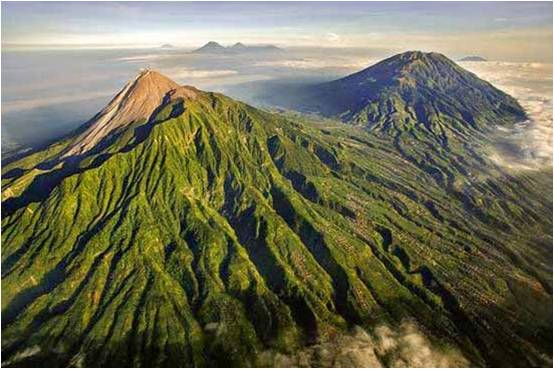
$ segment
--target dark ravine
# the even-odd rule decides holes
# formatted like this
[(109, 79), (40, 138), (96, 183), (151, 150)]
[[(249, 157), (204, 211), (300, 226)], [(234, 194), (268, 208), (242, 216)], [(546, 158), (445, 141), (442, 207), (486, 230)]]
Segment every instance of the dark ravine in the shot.
[[(378, 349), (384, 333), (401, 341), (403, 332), (415, 329), (440, 361), (426, 361), (428, 365), (552, 366), (552, 266), (543, 262), (551, 259), (552, 172), (508, 175), (479, 154), (479, 136), (486, 140), (487, 124), (506, 124), (525, 116), (516, 101), (435, 54), (411, 54), (394, 57), (362, 76), (381, 76), (379, 97), (405, 83), (398, 95), (408, 111), (426, 99), (429, 107), (450, 97), (456, 84), (484, 90), (470, 120), (453, 105), (438, 112), (429, 128), (425, 122), (405, 122), (417, 128), (389, 134), (391, 127), (402, 128), (396, 114), (368, 115), (366, 108), (343, 119), (358, 123), (368, 116), (369, 130), (338, 123), (315, 124), (262, 111), (222, 95), (179, 86), (155, 71), (143, 71), (110, 105), (73, 135), (2, 167), (2, 354), (5, 366), (47, 365), (122, 366), (227, 366), (268, 365), (277, 352), (291, 364), (305, 356), (316, 357), (316, 349), (341, 342), (363, 347), (364, 356), (382, 365), (399, 365), (396, 354)], [(421, 137), (420, 128), (445, 133), (450, 143), (447, 148), (433, 138), (421, 139), (420, 145), (408, 146), (405, 134)], [(419, 84), (419, 76), (433, 82), (435, 95)], [(401, 94), (413, 87), (423, 91), (411, 100)], [(407, 81), (397, 81), (396, 66)], [(408, 59), (410, 67), (397, 65)]]

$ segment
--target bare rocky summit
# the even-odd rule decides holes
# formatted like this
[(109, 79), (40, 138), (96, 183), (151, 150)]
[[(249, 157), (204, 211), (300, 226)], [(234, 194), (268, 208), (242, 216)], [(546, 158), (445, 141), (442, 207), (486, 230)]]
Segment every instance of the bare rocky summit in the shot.
[(193, 87), (182, 87), (167, 77), (155, 71), (149, 70), (143, 70), (118, 93), (104, 109), (88, 122), (83, 132), (77, 137), (64, 154), (64, 157), (83, 154), (95, 146), (104, 138), (114, 132), (134, 123), (148, 119), (165, 100), (178, 98), (193, 99), (197, 92)]

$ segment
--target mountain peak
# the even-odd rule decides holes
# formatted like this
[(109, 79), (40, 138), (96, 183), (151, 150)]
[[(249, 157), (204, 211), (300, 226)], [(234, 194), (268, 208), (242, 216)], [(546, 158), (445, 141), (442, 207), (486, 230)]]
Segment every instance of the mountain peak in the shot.
[(246, 45), (240, 42), (238, 42), (231, 46), (226, 47), (214, 41), (210, 41), (201, 47), (193, 51), (193, 53), (220, 54), (237, 54), (243, 52), (272, 52), (281, 51), (283, 50), (273, 45)]
[(397, 58), (405, 60), (420, 60), (437, 53), (428, 53), (416, 50), (412, 51), (408, 51), (398, 54), (395, 55), (391, 58)]
[(392, 57), (401, 58), (417, 59), (432, 58), (447, 58), (447, 57), (440, 53), (436, 52), (426, 52), (418, 50), (409, 50), (411, 51), (406, 51), (395, 55)]
[(217, 42), (214, 41), (210, 41), (201, 47), (193, 51), (195, 53), (205, 53), (222, 52), (226, 51), (226, 48)]
[(205, 46), (209, 46), (224, 47), (217, 42), (213, 41), (208, 41), (210, 42), (207, 42)]
[(147, 121), (154, 111), (168, 100), (179, 98), (194, 99), (199, 91), (191, 87), (180, 86), (168, 77), (154, 70), (142, 69), (133, 80), (127, 83), (124, 87), (111, 101), (104, 109), (85, 125), (84, 131), (75, 139), (74, 144), (70, 145), (65, 153), (64, 157), (83, 154), (98, 144), (103, 138), (128, 125), (142, 121)]
[(488, 60), (480, 56), (472, 55), (474, 56), (467, 56), (460, 59), (458, 60), (463, 62), (465, 61), (480, 62), (484, 62)]
[(148, 69), (142, 69), (138, 74), (134, 81), (131, 91), (135, 93), (140, 89), (150, 88), (156, 90), (151, 92), (162, 90), (164, 91), (164, 93), (172, 89), (179, 87), (179, 85), (166, 76), (156, 71)]
[(508, 123), (525, 119), (525, 112), (516, 100), (460, 66), (442, 54), (434, 52), (408, 51), (390, 57), (363, 70), (340, 79), (318, 85), (308, 91), (308, 96), (303, 100), (301, 109), (319, 112), (324, 115), (337, 117), (348, 123), (365, 126), (370, 130), (394, 136), (408, 132), (422, 131), (422, 136), (435, 138), (443, 144), (452, 136), (466, 137), (473, 132), (481, 131), (492, 124)]
[(408, 51), (403, 53), (397, 54), (377, 64), (378, 65), (385, 65), (389, 68), (397, 66), (397, 67), (406, 68), (413, 65), (429, 66), (433, 64), (442, 64), (445, 66), (455, 66), (456, 64), (446, 56), (440, 53), (434, 52)]

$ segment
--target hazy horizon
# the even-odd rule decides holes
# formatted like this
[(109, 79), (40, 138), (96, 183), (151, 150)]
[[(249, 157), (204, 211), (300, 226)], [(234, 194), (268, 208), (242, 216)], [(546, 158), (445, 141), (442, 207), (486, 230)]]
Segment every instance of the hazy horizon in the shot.
[[(439, 52), (456, 61), (465, 56), (474, 55), (485, 57), (493, 71), (502, 76), (515, 72), (505, 65), (496, 70), (493, 63), (517, 63), (517, 67), (533, 74), (533, 79), (524, 83), (535, 89), (537, 79), (543, 85), (552, 79), (552, 3), (379, 3), (217, 3), (140, 3), (136, 2), (114, 3), (4, 3), (2, 7), (2, 132), (3, 150), (30, 145), (66, 134), (92, 117), (142, 68), (156, 69), (178, 82), (206, 90), (220, 92), (256, 106), (272, 106), (262, 96), (268, 94), (274, 84), (328, 81), (349, 75), (397, 53), (414, 50)], [(239, 41), (247, 45), (272, 44), (284, 48), (283, 52), (274, 54), (226, 55), (196, 54), (189, 52), (213, 40), (227, 47)], [(164, 44), (172, 44), (174, 48), (160, 48)], [(533, 69), (533, 63), (541, 64)]]
[(284, 47), (367, 48), (387, 48), (396, 52), (407, 50), (435, 51), (456, 56), (478, 54), (494, 60), (552, 62), (552, 3), (546, 2), (450, 2), (384, 3), (378, 2), (310, 3), (294, 2), (278, 3), (238, 2), (180, 3), (166, 2), (144, 3), (137, 2), (69, 3), (4, 3), (2, 5), (2, 49), (31, 49), (58, 48), (71, 49), (94, 48), (147, 48), (169, 43), (177, 47), (191, 49), (213, 40), (228, 45), (240, 42), (247, 44), (273, 44)]

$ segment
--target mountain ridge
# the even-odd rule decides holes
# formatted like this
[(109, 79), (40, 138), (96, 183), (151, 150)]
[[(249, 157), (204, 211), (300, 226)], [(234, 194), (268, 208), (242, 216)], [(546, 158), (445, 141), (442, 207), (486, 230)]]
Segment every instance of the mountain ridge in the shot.
[(214, 41), (209, 41), (209, 42), (197, 49), (192, 52), (195, 53), (212, 53), (225, 52), (226, 48), (220, 44)]
[(193, 53), (202, 53), (225, 54), (255, 53), (274, 52), (283, 51), (282, 49), (276, 46), (272, 45), (246, 45), (240, 42), (238, 42), (231, 46), (226, 47), (214, 41), (210, 41), (201, 47), (193, 51)]
[[(552, 327), (536, 317), (551, 315), (551, 281), (548, 266), (542, 263), (548, 253), (551, 206), (543, 199), (549, 184), (541, 178), (508, 176), (473, 153), (448, 168), (450, 187), (437, 180), (437, 167), (446, 166), (440, 153), (429, 151), (424, 165), (406, 159), (389, 140), (346, 125), (318, 125), (265, 112), (225, 96), (186, 87), (181, 97), (175, 83), (154, 72), (140, 75), (83, 129), (109, 126), (94, 144), (78, 133), (2, 168), (2, 354), (10, 365), (159, 366), (272, 366), (271, 351), (282, 357), (345, 333), (353, 326), (360, 326), (373, 336), (381, 323), (397, 330), (406, 319), (413, 321), (438, 348), (456, 348), (471, 365), (548, 365), (551, 361), (547, 339)], [(375, 356), (381, 365), (394, 365), (400, 353)], [(83, 149), (70, 156), (61, 156), (76, 144)], [(100, 119), (113, 109), (118, 120)], [(127, 105), (141, 107), (127, 116)], [(132, 92), (132, 102), (117, 98)]]

